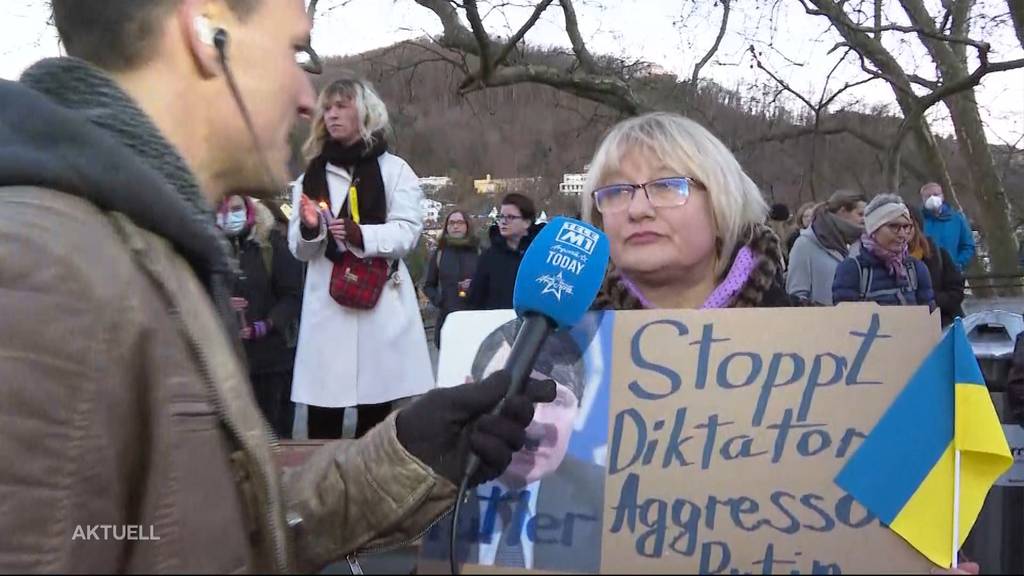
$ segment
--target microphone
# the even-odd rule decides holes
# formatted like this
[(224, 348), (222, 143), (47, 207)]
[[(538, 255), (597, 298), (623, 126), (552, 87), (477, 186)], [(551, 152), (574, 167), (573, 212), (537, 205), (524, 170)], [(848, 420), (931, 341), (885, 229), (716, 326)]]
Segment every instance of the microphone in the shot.
[[(548, 335), (557, 329), (568, 329), (581, 320), (590, 307), (599, 290), (605, 275), (609, 256), (609, 242), (602, 232), (590, 225), (570, 218), (555, 217), (536, 236), (523, 256), (516, 278), (512, 307), (523, 320), (504, 367), (511, 382), (504, 398), (492, 411), (493, 415), (499, 413), (506, 399), (519, 394), (529, 377), (540, 350)], [(456, 529), (460, 506), (470, 479), (478, 470), (480, 462), (476, 454), (470, 453), (459, 489), (452, 520), (450, 555), (452, 574), (458, 574), (455, 555)]]

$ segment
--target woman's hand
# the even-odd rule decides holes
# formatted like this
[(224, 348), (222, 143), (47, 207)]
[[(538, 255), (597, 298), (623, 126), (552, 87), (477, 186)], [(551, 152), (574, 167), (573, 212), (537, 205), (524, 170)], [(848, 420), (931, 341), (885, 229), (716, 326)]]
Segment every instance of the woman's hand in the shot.
[(320, 212), (316, 203), (303, 193), (300, 197), (300, 212), (302, 224), (308, 228), (315, 229), (319, 227)]
[(954, 568), (942, 569), (936, 568), (931, 571), (932, 574), (943, 574), (960, 575), (964, 574), (969, 575), (975, 575), (979, 574), (980, 570), (979, 564), (972, 562), (965, 562), (959, 564), (957, 568), (953, 569)]
[(329, 222), (328, 228), (337, 243), (347, 243), (362, 250), (364, 246), (362, 233), (360, 225), (349, 219), (338, 219)]
[(329, 222), (328, 225), (328, 230), (338, 244), (343, 244), (347, 237), (347, 233), (344, 219), (337, 219)]

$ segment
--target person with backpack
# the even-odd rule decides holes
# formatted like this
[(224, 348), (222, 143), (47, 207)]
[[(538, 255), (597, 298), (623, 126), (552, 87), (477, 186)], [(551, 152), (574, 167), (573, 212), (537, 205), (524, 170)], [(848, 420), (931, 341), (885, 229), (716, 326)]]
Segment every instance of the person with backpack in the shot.
[(275, 218), (270, 209), (259, 202), (247, 197), (234, 195), (222, 202), (217, 213), (217, 223), (228, 238), (238, 265), (238, 273), (232, 293), (231, 304), (239, 317), (240, 335), (243, 342), (256, 401), (275, 433), (282, 438), (291, 438), (295, 407), (290, 399), (302, 290), (302, 265), (290, 252), (285, 235), (275, 228)]
[(908, 208), (900, 197), (894, 194), (881, 194), (871, 200), (865, 209), (865, 231), (861, 239), (861, 248), (858, 254), (843, 261), (837, 268), (833, 284), (833, 299), (834, 303), (857, 301), (869, 301), (884, 305), (925, 305), (935, 309), (934, 295), (930, 274), (924, 263), (909, 254), (908, 244), (913, 235), (914, 226)]
[(479, 255), (478, 241), (473, 233), (472, 225), (466, 211), (456, 208), (447, 215), (437, 248), (430, 256), (423, 290), (432, 304), (438, 308), (439, 312), (434, 332), (435, 345), (440, 349), (440, 333), (446, 318), (451, 312), (468, 308), (467, 298), (477, 266)]

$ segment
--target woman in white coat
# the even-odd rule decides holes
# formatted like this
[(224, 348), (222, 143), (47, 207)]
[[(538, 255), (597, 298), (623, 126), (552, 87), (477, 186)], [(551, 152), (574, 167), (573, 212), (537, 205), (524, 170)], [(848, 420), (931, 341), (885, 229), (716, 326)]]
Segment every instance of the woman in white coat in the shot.
[[(421, 394), (433, 387), (432, 369), (414, 285), (401, 259), (416, 246), (422, 229), (421, 192), (416, 175), (405, 161), (387, 152), (384, 134), (388, 127), (387, 108), (366, 81), (349, 76), (329, 84), (320, 95), (305, 153), (310, 160), (306, 172), (292, 188), (294, 212), (289, 225), (289, 243), (294, 256), (308, 264), (294, 374), (292, 401), (309, 405), (309, 438), (341, 438), (344, 408), (357, 408), (357, 438), (387, 417), (395, 400)], [(331, 272), (345, 250), (365, 258), (380, 257), (397, 264), (397, 273), (387, 283), (373, 308), (366, 310), (342, 306), (330, 296)], [(357, 196), (358, 224), (349, 204), (353, 186)]]

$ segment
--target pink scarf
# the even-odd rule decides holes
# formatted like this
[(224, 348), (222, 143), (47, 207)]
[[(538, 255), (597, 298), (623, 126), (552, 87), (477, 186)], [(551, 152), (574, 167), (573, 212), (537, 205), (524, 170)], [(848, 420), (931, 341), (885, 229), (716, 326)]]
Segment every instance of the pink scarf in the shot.
[(905, 278), (907, 274), (906, 268), (904, 262), (908, 254), (908, 249), (907, 245), (903, 245), (901, 250), (895, 251), (890, 250), (882, 246), (870, 235), (864, 234), (861, 239), (861, 243), (862, 249), (866, 250), (879, 259), (883, 261), (891, 275), (898, 278)]
[[(755, 267), (755, 260), (752, 250), (747, 246), (743, 246), (737, 255), (726, 277), (706, 299), (700, 309), (713, 309), (726, 308), (746, 283)], [(657, 308), (640, 291), (636, 285), (624, 275), (619, 280), (633, 296), (637, 298), (643, 308), (648, 309)]]

